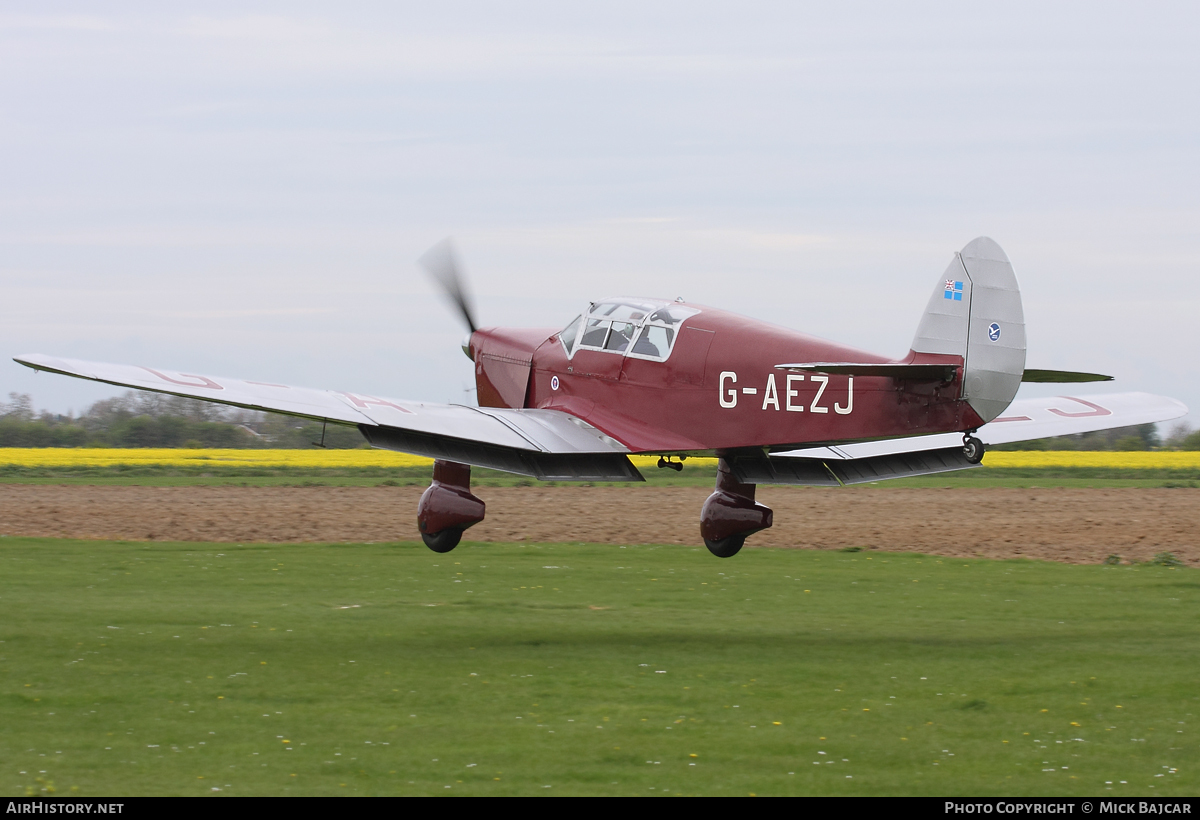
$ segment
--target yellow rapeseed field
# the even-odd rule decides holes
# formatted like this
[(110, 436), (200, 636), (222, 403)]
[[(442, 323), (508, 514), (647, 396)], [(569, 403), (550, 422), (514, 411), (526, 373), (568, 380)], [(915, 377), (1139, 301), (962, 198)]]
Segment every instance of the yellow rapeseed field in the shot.
[(1007, 468), (1042, 468), (1075, 467), (1137, 469), (1191, 469), (1200, 468), (1200, 451), (999, 451), (986, 453), (983, 462), (986, 467)]
[(119, 465), (137, 465), (248, 467), (339, 468), (370, 467), (404, 467), (430, 465), (431, 459), (379, 449), (322, 449), (300, 450), (270, 449), (256, 450), (236, 449), (132, 448), (0, 448), (0, 464), (27, 467), (105, 467)]
[[(432, 463), (431, 459), (379, 449), (322, 450), (282, 450), (135, 448), (0, 448), (0, 466), (39, 467), (103, 467), (119, 465), (206, 466), (318, 469), (325, 468), (373, 468), (425, 466)], [(987, 452), (983, 465), (998, 468), (1033, 468), (1074, 467), (1140, 469), (1200, 469), (1200, 451), (1026, 451), (1004, 452)], [(655, 456), (634, 456), (633, 461), (640, 468), (653, 467), (657, 460)], [(688, 459), (688, 465), (712, 465), (716, 459)]]

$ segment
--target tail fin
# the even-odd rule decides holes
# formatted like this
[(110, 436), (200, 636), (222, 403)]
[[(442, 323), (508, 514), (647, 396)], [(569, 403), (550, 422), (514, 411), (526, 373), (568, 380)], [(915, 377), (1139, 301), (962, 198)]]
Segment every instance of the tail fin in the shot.
[(964, 359), (963, 398), (986, 423), (1000, 415), (1016, 395), (1024, 371), (1026, 344), (1023, 312), (1018, 284), (1011, 264), (999, 245), (987, 237), (979, 237), (966, 245), (953, 259), (931, 298), (913, 341), (912, 350), (917, 353), (960, 355)]

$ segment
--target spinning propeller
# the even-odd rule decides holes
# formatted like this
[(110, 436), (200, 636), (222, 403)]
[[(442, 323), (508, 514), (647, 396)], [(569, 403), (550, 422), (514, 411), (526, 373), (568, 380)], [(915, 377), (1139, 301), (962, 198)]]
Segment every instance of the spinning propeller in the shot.
[(472, 300), (466, 286), (465, 279), (451, 240), (447, 238), (436, 244), (418, 259), (419, 263), (440, 287), (445, 295), (458, 310), (468, 328), (470, 334), (474, 333), (477, 327), (474, 317)]

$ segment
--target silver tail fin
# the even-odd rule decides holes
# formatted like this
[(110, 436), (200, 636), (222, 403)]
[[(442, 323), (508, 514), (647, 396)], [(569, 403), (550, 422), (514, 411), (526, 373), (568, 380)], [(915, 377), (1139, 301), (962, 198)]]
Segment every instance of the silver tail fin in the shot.
[(991, 238), (979, 237), (966, 245), (950, 263), (930, 300), (913, 342), (912, 350), (917, 353), (960, 355), (964, 359), (963, 398), (986, 423), (1001, 414), (1015, 396), (1024, 372), (1026, 343), (1022, 304), (1015, 273), (1003, 250)]

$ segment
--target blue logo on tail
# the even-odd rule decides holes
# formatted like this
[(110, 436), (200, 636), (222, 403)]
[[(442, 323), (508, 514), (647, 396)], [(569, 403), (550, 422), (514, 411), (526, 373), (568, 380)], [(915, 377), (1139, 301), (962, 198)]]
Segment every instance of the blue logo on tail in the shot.
[(996, 323), (992, 323), (988, 328), (988, 333), (989, 339), (993, 342), (998, 341), (1001, 335), (1001, 327)]
[(964, 283), (962, 281), (946, 280), (945, 284), (944, 299), (958, 301), (962, 301)]

